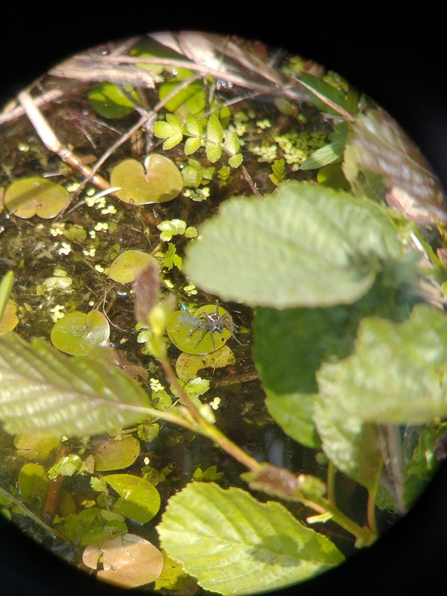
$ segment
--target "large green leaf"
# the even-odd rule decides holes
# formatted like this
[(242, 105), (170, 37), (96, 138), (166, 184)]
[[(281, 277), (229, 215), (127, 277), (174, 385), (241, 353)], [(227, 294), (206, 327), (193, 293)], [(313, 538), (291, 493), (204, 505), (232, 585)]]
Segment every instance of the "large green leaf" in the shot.
[(401, 248), (392, 225), (376, 206), (356, 199), (346, 193), (306, 183), (291, 181), (278, 186), (277, 192), (265, 199), (251, 198), (235, 198), (224, 203), (220, 214), (205, 223), (201, 229), (202, 241), (188, 245), (185, 270), (195, 284), (208, 292), (220, 295), (225, 300), (243, 301), (249, 304), (282, 308), (297, 306), (326, 306), (352, 303), (366, 293), (371, 287), (383, 261), (398, 260), (401, 256)]
[(317, 397), (314, 404), (314, 417), (322, 442), (323, 450), (336, 467), (345, 474), (367, 488), (372, 490), (377, 480), (377, 475), (381, 473), (382, 456), (378, 446), (377, 425), (363, 424), (361, 420), (350, 416), (341, 419), (333, 415), (332, 405), (327, 399), (323, 401)]
[(224, 594), (252, 594), (270, 591), (305, 580), (342, 562), (344, 558), (338, 549), (325, 537), (304, 526), (289, 513), (281, 504), (273, 502), (261, 503), (252, 498), (248, 493), (236, 488), (224, 490), (212, 483), (193, 483), (171, 498), (158, 530), (163, 548), (171, 558), (180, 562), (188, 573), (197, 578), (200, 585), (208, 590)]
[(413, 310), (410, 319), (399, 324), (376, 317), (365, 318), (360, 325), (355, 354), (337, 363), (323, 365), (317, 375), (319, 390), (326, 404), (337, 404), (333, 415), (341, 420), (351, 417), (364, 422), (374, 422), (382, 424), (419, 424), (447, 416), (447, 393), (446, 389), (447, 367), (447, 318), (444, 312), (428, 305), (416, 305)]
[(144, 408), (149, 406), (149, 397), (131, 377), (106, 363), (86, 357), (67, 357), (44, 341), (35, 339), (29, 344), (13, 332), (0, 339), (0, 418), (4, 420), (6, 430), (13, 434), (34, 430), (69, 436), (90, 435), (111, 432), (134, 423), (144, 417)]
[(340, 306), (324, 309), (309, 309), (303, 308), (279, 310), (257, 308), (254, 327), (255, 336), (254, 351), (254, 359), (267, 395), (266, 403), (270, 413), (287, 434), (299, 442), (311, 448), (318, 448), (320, 443), (313, 419), (313, 410), (314, 396), (318, 391), (315, 374), (325, 359), (343, 358), (352, 351), (356, 326), (348, 330), (350, 323), (350, 313), (347, 307)]

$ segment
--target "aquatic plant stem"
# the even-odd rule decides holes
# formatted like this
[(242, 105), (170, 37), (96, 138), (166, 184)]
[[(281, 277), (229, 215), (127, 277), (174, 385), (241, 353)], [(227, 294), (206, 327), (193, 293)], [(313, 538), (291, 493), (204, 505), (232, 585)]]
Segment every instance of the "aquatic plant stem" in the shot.
[(171, 384), (183, 404), (198, 424), (197, 430), (203, 435), (211, 439), (216, 443), (226, 452), (249, 469), (253, 471), (258, 470), (261, 464), (248, 455), (205, 418), (188, 397), (179, 382), (174, 372), (170, 363), (167, 358), (160, 358), (160, 361), (167, 378)]
[[(201, 434), (213, 440), (222, 449), (250, 470), (255, 471), (259, 470), (266, 465), (258, 462), (248, 455), (222, 433), (212, 424), (208, 422), (187, 396), (180, 384), (167, 358), (164, 358), (159, 360), (167, 377), (182, 402), (194, 418), (198, 425), (196, 430)], [(375, 535), (371, 534), (360, 527), (341, 512), (335, 505), (324, 499), (318, 497), (306, 498), (300, 496), (298, 500), (308, 507), (320, 513), (330, 513), (333, 521), (367, 545), (371, 544), (375, 539)]]
[(335, 478), (336, 468), (332, 461), (329, 460), (327, 474), (327, 493), (328, 499), (332, 507), (336, 507), (335, 494)]
[[(375, 505), (378, 488), (380, 483), (381, 473), (378, 473), (373, 488), (368, 491), (367, 514), (368, 524), (370, 528), (372, 533), (376, 534), (378, 533), (375, 512)], [(380, 471), (381, 472), (383, 466), (383, 462)]]

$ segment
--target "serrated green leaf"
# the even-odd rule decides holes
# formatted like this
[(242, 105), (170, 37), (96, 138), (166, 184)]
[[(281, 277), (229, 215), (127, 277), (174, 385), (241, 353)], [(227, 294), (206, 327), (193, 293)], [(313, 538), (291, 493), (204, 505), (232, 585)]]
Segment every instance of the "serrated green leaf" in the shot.
[(172, 135), (164, 141), (163, 146), (163, 150), (167, 150), (171, 149), (179, 144), (183, 139), (183, 133), (179, 132)]
[(185, 155), (190, 155), (194, 153), (200, 148), (201, 144), (201, 139), (199, 138), (190, 138), (186, 141), (184, 149)]
[(381, 473), (382, 456), (378, 446), (377, 425), (365, 424), (360, 420), (352, 416), (347, 416), (343, 419), (338, 418), (336, 408), (326, 399), (322, 399), (316, 396), (313, 413), (322, 442), (324, 452), (336, 467), (346, 475), (370, 490), (376, 485), (377, 475)]
[(222, 154), (222, 148), (220, 145), (216, 145), (209, 143), (207, 143), (205, 148), (206, 150), (207, 157), (211, 163), (214, 163), (219, 160)]
[(237, 136), (234, 132), (230, 131), (228, 131), (225, 136), (225, 138), (224, 147), (229, 151), (231, 155), (236, 155), (234, 154), (238, 153), (240, 147), (239, 140)]
[(188, 114), (186, 118), (186, 127), (189, 133), (198, 137), (200, 137), (201, 136), (203, 131), (202, 126), (200, 122), (194, 115), (190, 114)]
[(154, 135), (158, 138), (163, 138), (165, 139), (182, 131), (180, 131), (175, 127), (171, 124), (165, 121), (158, 121), (154, 123), (153, 130)]
[(141, 420), (144, 415), (139, 409), (149, 406), (149, 397), (133, 379), (118, 369), (98, 360), (81, 357), (69, 358), (42, 340), (35, 339), (29, 344), (13, 333), (0, 338), (0, 418), (5, 421), (5, 429), (12, 434), (36, 430), (43, 431), (56, 435), (78, 436), (100, 434), (108, 431), (112, 432)]
[(243, 160), (243, 158), (242, 154), (238, 153), (229, 158), (228, 162), (231, 167), (236, 169), (237, 168), (240, 166)]
[(275, 193), (266, 199), (248, 198), (234, 198), (225, 202), (219, 214), (206, 222), (201, 229), (202, 241), (187, 246), (186, 273), (197, 286), (228, 301), (234, 300), (256, 305), (283, 308), (298, 306), (326, 306), (352, 303), (366, 293), (371, 287), (377, 274), (386, 262), (401, 259), (402, 249), (393, 226), (386, 216), (374, 205), (356, 199), (346, 193), (295, 181), (282, 183)]
[(413, 308), (410, 319), (399, 324), (376, 317), (365, 318), (360, 325), (355, 354), (335, 364), (324, 364), (317, 375), (318, 385), (325, 404), (332, 403), (337, 404), (337, 410), (333, 413), (341, 420), (348, 416), (366, 422), (385, 424), (422, 424), (437, 418), (445, 418), (447, 414), (447, 392), (445, 380), (447, 376), (447, 316), (433, 306), (418, 305)]
[(252, 498), (248, 493), (236, 488), (224, 490), (214, 484), (192, 483), (170, 500), (158, 529), (162, 545), (172, 559), (181, 562), (188, 573), (197, 578), (200, 585), (206, 589), (223, 594), (254, 594), (272, 590), (306, 580), (342, 562), (345, 558), (328, 539), (301, 524), (281, 505), (275, 502), (261, 503)]
[(214, 112), (210, 117), (207, 124), (207, 140), (211, 143), (218, 144), (222, 143), (223, 139), (223, 133), (222, 126), (218, 117)]

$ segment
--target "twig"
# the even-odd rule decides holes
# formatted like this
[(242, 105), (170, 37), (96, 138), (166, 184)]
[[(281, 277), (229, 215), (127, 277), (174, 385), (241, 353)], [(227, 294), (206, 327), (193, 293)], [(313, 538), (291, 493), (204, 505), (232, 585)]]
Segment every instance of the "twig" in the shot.
[(251, 189), (255, 196), (262, 198), (263, 198), (261, 194), (257, 188), (255, 183), (254, 183), (252, 178), (245, 167), (246, 166), (242, 166), (241, 169), (243, 173), (244, 177), (248, 183)]
[[(28, 117), (45, 146), (51, 151), (55, 152), (65, 162), (85, 176), (89, 176), (92, 170), (82, 162), (80, 158), (60, 142), (50, 125), (39, 109), (35, 104), (31, 96), (25, 90), (18, 94), (18, 99)], [(100, 188), (104, 190), (111, 188), (109, 183), (105, 179), (98, 175), (94, 174), (91, 178), (93, 183)]]
[[(58, 89), (54, 89), (47, 92), (38, 97), (33, 98), (33, 102), (36, 107), (40, 107), (46, 104), (57, 100), (64, 95), (64, 91)], [(24, 115), (26, 110), (20, 105), (18, 105), (10, 111), (5, 112), (0, 115), (0, 125), (10, 122)]]
[[(62, 475), (58, 475), (55, 479), (51, 480), (47, 493), (47, 496), (42, 515), (44, 519), (53, 520), (56, 514), (59, 503), (60, 495), (64, 478)], [(60, 447), (56, 454), (55, 463), (57, 463), (60, 459), (66, 455), (67, 451), (65, 447)]]

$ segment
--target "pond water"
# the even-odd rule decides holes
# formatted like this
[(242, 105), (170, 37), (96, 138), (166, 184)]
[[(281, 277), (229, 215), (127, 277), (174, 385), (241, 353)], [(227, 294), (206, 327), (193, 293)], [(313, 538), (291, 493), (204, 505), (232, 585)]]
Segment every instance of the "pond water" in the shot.
[(0, 293), (0, 502), (4, 515), (44, 546), (101, 579), (126, 587), (143, 586), (167, 593), (259, 593), (303, 581), (337, 565), (360, 548), (366, 548), (415, 503), (445, 454), (447, 322), (445, 311), (447, 206), (438, 179), (413, 143), (383, 109), (320, 64), (251, 41), (188, 31), (177, 35), (162, 33), (94, 48), (53, 68), (0, 113), (0, 277), (4, 277)]

